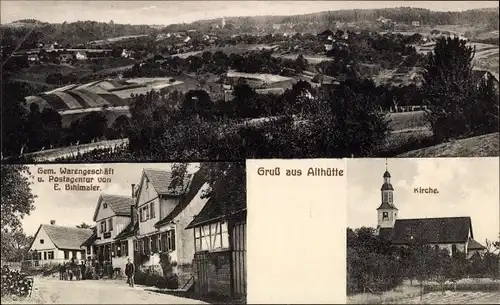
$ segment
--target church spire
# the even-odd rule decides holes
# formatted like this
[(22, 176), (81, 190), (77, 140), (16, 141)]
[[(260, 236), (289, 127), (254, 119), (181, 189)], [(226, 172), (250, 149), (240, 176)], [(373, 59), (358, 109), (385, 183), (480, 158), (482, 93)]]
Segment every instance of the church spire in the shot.
[(397, 209), (394, 204), (393, 199), (394, 188), (393, 187), (390, 180), (391, 179), (391, 175), (388, 170), (388, 163), (386, 158), (386, 164), (385, 162), (386, 169), (383, 175), (383, 184), (380, 190), (381, 192), (381, 203), (378, 209), (378, 228), (393, 228), (394, 224), (397, 217)]

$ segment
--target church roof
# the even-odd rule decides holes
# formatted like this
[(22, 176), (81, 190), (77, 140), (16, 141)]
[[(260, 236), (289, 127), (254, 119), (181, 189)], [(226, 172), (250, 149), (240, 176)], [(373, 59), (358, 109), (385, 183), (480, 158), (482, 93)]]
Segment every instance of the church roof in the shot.
[(377, 210), (382, 209), (394, 209), (398, 210), (397, 209), (394, 205), (387, 202), (382, 202), (382, 203)]
[(402, 219), (396, 220), (394, 227), (390, 232), (384, 232), (384, 237), (391, 239), (392, 243), (397, 244), (410, 244), (412, 241), (411, 237), (413, 236), (413, 240), (423, 243), (433, 244), (452, 243), (466, 243), (469, 239), (469, 230), (470, 232), (470, 236), (473, 237), (471, 219), (470, 217), (449, 217), (445, 218), (434, 218), (412, 219)]
[(391, 177), (390, 173), (386, 170), (383, 176), (383, 178), (391, 178)]
[(394, 190), (392, 186), (392, 184), (388, 183), (384, 183), (381, 188), (381, 191), (390, 190)]

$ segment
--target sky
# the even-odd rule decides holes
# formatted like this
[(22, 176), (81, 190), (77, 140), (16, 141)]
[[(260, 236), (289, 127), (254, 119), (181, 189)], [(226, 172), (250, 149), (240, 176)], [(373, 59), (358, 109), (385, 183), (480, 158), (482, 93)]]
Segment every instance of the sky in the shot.
[[(35, 210), (22, 220), (23, 230), (28, 235), (35, 234), (40, 224), (50, 224), (50, 220), (55, 220), (57, 225), (74, 227), (84, 222), (88, 224), (94, 225), (93, 218), (98, 199), (101, 193), (120, 195), (131, 196), (131, 184), (139, 184), (143, 168), (170, 170), (171, 166), (169, 163), (147, 164), (136, 163), (132, 164), (75, 164), (53, 165), (29, 165), (30, 171), (33, 176), (32, 193), (38, 197), (35, 200)], [(48, 182), (47, 175), (38, 174), (38, 168), (49, 169), (54, 169), (58, 172), (60, 167), (78, 169), (88, 169), (109, 168), (114, 169), (113, 175), (109, 176), (111, 179), (111, 183), (98, 183), (102, 188), (102, 192), (92, 191), (54, 191), (54, 183)], [(187, 172), (192, 172), (199, 164), (193, 163)], [(42, 184), (37, 181), (40, 177), (45, 180)]]
[[(388, 159), (388, 170), (392, 176), (391, 182), (395, 190), (394, 195), (394, 203), (398, 211), (398, 219), (471, 216), (474, 239), (484, 245), (486, 239), (497, 240), (500, 229), (500, 221), (499, 158), (435, 158), (433, 159)], [(381, 196), (380, 189), (383, 183), (383, 175), (385, 171), (385, 159), (353, 159), (348, 161), (347, 174), (348, 195), (347, 220), (348, 227), (357, 228), (364, 226), (377, 227), (377, 209), (381, 203)], [(439, 190), (439, 194), (413, 194), (413, 187), (434, 187)]]
[(384, 8), (393, 7), (416, 7), (429, 9), (437, 11), (457, 11), (480, 8), (498, 7), (498, 2), (494, 1), (359, 1), (74, 1), (35, 1), (1, 0), (1, 23), (7, 23), (21, 19), (36, 19), (44, 22), (57, 23), (90, 20), (104, 22), (112, 20), (116, 23), (131, 24), (167, 25), (177, 23), (188, 23), (198, 20), (234, 16), (279, 15), (288, 15), (303, 14), (330, 10)]

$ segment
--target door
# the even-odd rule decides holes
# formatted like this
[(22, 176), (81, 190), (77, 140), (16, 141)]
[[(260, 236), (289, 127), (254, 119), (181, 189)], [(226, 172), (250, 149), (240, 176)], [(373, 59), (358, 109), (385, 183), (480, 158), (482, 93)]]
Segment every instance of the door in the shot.
[(246, 297), (246, 284), (247, 286), (246, 277), (246, 221), (239, 221), (241, 222), (236, 222), (232, 228), (231, 248), (232, 270), (232, 283), (234, 295), (236, 297)]
[(197, 252), (194, 257), (195, 265), (196, 263), (198, 281), (197, 279), (198, 292), (200, 295), (204, 295), (208, 294), (208, 261), (207, 252)]

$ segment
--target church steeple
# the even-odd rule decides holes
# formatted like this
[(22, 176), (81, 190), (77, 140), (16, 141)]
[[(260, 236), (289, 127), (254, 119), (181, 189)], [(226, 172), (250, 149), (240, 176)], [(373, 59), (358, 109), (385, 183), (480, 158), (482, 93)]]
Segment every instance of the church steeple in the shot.
[(383, 184), (381, 188), (381, 204), (377, 210), (378, 212), (378, 228), (392, 228), (396, 219), (397, 215), (397, 209), (394, 204), (393, 198), (394, 189), (390, 181), (391, 177), (387, 167), (387, 159), (386, 162), (386, 170), (383, 176)]

